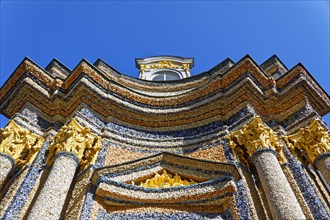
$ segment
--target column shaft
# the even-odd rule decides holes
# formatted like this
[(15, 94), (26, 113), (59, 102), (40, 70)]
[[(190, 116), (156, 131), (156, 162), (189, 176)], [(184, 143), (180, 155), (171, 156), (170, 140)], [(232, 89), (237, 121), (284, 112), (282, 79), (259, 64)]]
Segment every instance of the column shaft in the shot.
[(12, 169), (13, 168), (15, 163), (13, 159), (12, 159), (8, 156), (0, 153), (0, 189), (2, 188), (5, 180), (9, 173)]
[(55, 220), (59, 219), (69, 190), (77, 168), (79, 160), (73, 154), (65, 153), (61, 153), (56, 156), (53, 166), (49, 175), (27, 219), (31, 220), (40, 219)]
[(316, 159), (314, 163), (317, 168), (321, 173), (323, 177), (329, 186), (330, 188), (330, 153), (326, 153), (322, 154)]
[(282, 220), (283, 219), (306, 219), (299, 204), (287, 180), (273, 151), (269, 149), (261, 149), (263, 150), (256, 151), (252, 157), (252, 161), (256, 168), (262, 186), (265, 192), (266, 198), (272, 215), (274, 219)]

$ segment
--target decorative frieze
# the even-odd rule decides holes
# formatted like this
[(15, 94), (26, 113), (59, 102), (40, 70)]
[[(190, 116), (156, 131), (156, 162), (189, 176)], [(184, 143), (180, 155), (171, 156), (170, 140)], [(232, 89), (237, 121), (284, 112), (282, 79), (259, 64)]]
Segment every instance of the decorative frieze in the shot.
[(50, 143), (48, 158), (46, 164), (50, 165), (53, 163), (55, 155), (60, 152), (66, 152), (73, 153), (80, 161), (80, 170), (84, 170), (88, 165), (94, 164), (97, 157), (99, 151), (102, 145), (101, 138), (91, 132), (89, 128), (86, 128), (79, 125), (75, 119), (71, 119), (69, 123), (61, 128), (59, 132), (55, 135), (51, 144)]
[(322, 126), (319, 120), (315, 119), (310, 125), (300, 129), (297, 133), (290, 135), (285, 138), (288, 146), (292, 153), (301, 161), (308, 164), (312, 164), (318, 156), (324, 153), (330, 152), (330, 132), (326, 128)]
[(278, 153), (278, 159), (281, 164), (286, 161), (282, 150), (283, 146), (279, 139), (276, 135), (272, 129), (264, 125), (260, 118), (261, 117), (254, 117), (252, 121), (247, 124), (241, 129), (237, 131), (233, 132), (227, 137), (229, 141), (229, 145), (241, 162), (245, 164), (248, 168), (252, 156), (256, 151), (261, 149), (268, 148), (273, 150)]
[(190, 68), (191, 68), (189, 63), (184, 63), (181, 65), (174, 64), (170, 61), (159, 61), (158, 63), (154, 64), (148, 64), (150, 65), (144, 64), (140, 64), (139, 67), (140, 70), (143, 74), (145, 70), (156, 69), (168, 68), (169, 69), (182, 69), (186, 71), (186, 73), (189, 73)]
[(32, 163), (36, 155), (40, 149), (44, 140), (41, 136), (34, 134), (30, 131), (22, 128), (18, 125), (17, 125), (12, 119), (4, 129), (0, 129), (0, 152), (9, 156), (14, 159), (17, 165), (24, 166)]

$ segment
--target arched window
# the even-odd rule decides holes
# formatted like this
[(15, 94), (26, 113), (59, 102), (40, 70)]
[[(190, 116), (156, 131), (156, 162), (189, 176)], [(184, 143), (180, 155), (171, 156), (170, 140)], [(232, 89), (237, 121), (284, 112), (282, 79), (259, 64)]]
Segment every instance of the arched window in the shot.
[(162, 71), (158, 72), (154, 74), (153, 75), (152, 80), (155, 81), (164, 81), (177, 80), (181, 79), (180, 75), (178, 73), (171, 71)]

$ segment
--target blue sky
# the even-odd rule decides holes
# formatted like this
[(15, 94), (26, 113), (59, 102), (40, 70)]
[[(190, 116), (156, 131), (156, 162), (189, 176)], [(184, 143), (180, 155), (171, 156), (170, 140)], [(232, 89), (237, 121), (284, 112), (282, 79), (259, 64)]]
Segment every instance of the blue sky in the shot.
[[(329, 1), (176, 1), (13, 1), (1, 0), (0, 43), (0, 88), (24, 57), (28, 56), (43, 68), (55, 57), (72, 70), (83, 57), (92, 63), (99, 57), (122, 73), (138, 78), (138, 73), (134, 63), (134, 58), (158, 55), (175, 55), (195, 58), (195, 66), (192, 70), (192, 75), (198, 74), (211, 68), (229, 56), (235, 63), (248, 53), (259, 65), (275, 53), (289, 69), (300, 62), (304, 65), (325, 90), (330, 94), (329, 53)], [(8, 120), (0, 115), (0, 127), (4, 127)], [(330, 125), (330, 118), (329, 113), (324, 119)]]

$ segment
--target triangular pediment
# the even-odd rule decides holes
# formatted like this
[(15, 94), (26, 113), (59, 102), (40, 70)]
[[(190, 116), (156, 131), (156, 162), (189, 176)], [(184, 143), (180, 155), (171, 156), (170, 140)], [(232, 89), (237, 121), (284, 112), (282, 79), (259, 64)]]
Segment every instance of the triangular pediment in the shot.
[[(237, 168), (234, 164), (222, 163), (196, 159), (169, 153), (163, 153), (126, 163), (102, 168), (96, 170), (92, 179), (93, 184), (96, 185), (96, 196), (100, 202), (110, 206), (135, 205), (143, 205), (178, 206), (186, 204), (195, 205), (215, 205), (223, 207), (225, 202), (232, 198), (236, 191), (236, 183), (240, 178)], [(155, 185), (150, 188), (150, 184)]]

